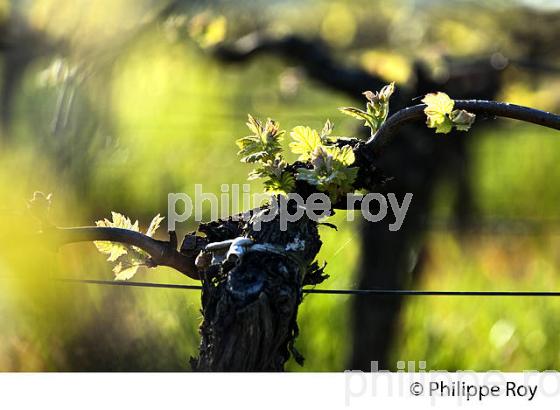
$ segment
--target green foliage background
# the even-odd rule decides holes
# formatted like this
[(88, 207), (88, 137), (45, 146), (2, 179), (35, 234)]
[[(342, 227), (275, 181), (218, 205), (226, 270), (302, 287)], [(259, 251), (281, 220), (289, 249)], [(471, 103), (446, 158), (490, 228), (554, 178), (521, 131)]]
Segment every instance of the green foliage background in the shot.
[[(197, 352), (200, 302), (198, 292), (152, 289), (106, 288), (55, 282), (56, 277), (112, 279), (111, 267), (91, 244), (71, 245), (54, 254), (28, 235), (38, 227), (25, 211), (25, 202), (35, 190), (54, 193), (53, 221), (62, 226), (91, 224), (116, 210), (147, 225), (155, 213), (166, 213), (168, 192), (194, 193), (194, 184), (202, 183), (205, 191), (219, 193), (221, 184), (246, 183), (247, 167), (237, 161), (235, 140), (246, 135), (246, 114), (277, 119), (286, 130), (302, 124), (320, 130), (327, 118), (335, 123), (335, 135), (355, 135), (357, 123), (336, 110), (357, 103), (306, 79), (300, 71), (280, 59), (264, 57), (248, 65), (221, 66), (200, 47), (221, 38), (218, 25), (209, 34), (191, 33), (199, 42), (160, 23), (144, 27), (141, 23), (160, 3), (128, 0), (89, 2), (87, 8), (72, 1), (39, 0), (20, 7), (5, 0), (0, 5), (5, 20), (16, 10), (47, 35), (69, 41), (72, 57), (62, 63), (88, 67), (88, 76), (76, 86), (66, 125), (52, 132), (65, 80), (49, 85), (40, 81), (57, 56), (40, 57), (27, 72), (15, 102), (13, 129), (4, 132), (0, 161), (0, 370), (189, 370), (188, 359)], [(421, 289), (487, 289), (560, 290), (558, 218), (560, 140), (556, 132), (511, 122), (498, 122), (478, 132), (470, 145), (474, 173), (471, 177), (482, 221), (487, 218), (520, 219), (530, 222), (460, 235), (437, 224), (449, 216), (452, 194), (443, 182), (434, 204), (433, 228), (428, 235), (426, 272)], [(322, 37), (347, 64), (358, 64), (406, 88), (412, 61), (420, 57), (432, 61), (435, 75), (442, 75), (441, 55), (468, 57), (500, 51), (516, 56), (524, 53), (512, 33), (524, 26), (523, 12), (509, 2), (495, 2), (486, 7), (472, 3), (368, 1), (242, 2), (235, 5), (218, 2), (194, 2), (184, 10), (188, 17), (207, 13), (211, 22), (223, 15), (227, 24), (226, 38), (233, 39), (260, 26), (273, 33), (292, 33)], [(559, 338), (560, 300), (531, 298), (483, 298), (410, 297), (403, 313), (393, 360), (425, 360), (429, 369), (513, 370), (558, 368), (560, 364)], [(339, 371), (345, 369), (351, 343), (349, 320), (350, 297), (309, 295), (301, 306), (297, 347), (306, 357), (305, 368), (290, 362), (289, 371)], [(324, 245), (318, 259), (328, 261), (329, 280), (321, 287), (354, 288), (360, 245), (357, 223), (345, 222), (342, 211), (331, 220), (340, 230), (321, 228)], [(534, 78), (521, 70), (512, 69), (501, 99), (559, 112), (560, 81), (557, 74)], [(141, 270), (134, 279), (170, 283), (194, 283), (167, 269)], [(253, 191), (262, 190), (260, 181), (250, 181)], [(195, 226), (183, 226), (184, 233)]]

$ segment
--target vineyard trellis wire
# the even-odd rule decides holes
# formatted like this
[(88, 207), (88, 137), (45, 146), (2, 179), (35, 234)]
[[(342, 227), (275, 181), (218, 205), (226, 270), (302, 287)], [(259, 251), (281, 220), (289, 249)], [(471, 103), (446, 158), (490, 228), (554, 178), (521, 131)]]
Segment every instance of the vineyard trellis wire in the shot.
[[(373, 296), (389, 296), (393, 295), (404, 296), (489, 296), (522, 297), (560, 297), (560, 291), (461, 291), (439, 290), (421, 290), (399, 289), (327, 289), (303, 288), (301, 293), (308, 294), (338, 295)], [(54, 278), (59, 282), (113, 286), (157, 288), (185, 290), (202, 290), (203, 286), (197, 285), (174, 284), (147, 282), (115, 281), (88, 279), (60, 278)]]

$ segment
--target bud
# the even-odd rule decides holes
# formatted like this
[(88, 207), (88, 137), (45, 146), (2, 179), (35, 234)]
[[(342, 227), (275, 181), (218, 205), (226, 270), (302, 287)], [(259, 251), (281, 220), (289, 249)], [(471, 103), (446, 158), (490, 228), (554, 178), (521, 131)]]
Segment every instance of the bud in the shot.
[(455, 126), (456, 129), (462, 131), (468, 131), (474, 122), (476, 117), (476, 115), (468, 112), (464, 110), (455, 110), (450, 113), (449, 117)]

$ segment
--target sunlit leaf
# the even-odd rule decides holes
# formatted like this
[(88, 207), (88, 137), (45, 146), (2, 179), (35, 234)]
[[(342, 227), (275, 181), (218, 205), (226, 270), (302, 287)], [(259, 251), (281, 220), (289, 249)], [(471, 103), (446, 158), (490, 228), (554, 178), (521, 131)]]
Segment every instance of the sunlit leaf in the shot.
[[(101, 253), (108, 255), (107, 261), (112, 262), (116, 262), (113, 268), (113, 272), (116, 280), (126, 280), (132, 278), (137, 271), (139, 266), (146, 265), (150, 259), (149, 255), (144, 251), (137, 247), (116, 242), (104, 241), (94, 241), (94, 244)], [(98, 227), (108, 227), (126, 229), (136, 232), (140, 232), (138, 221), (132, 222), (128, 217), (116, 212), (112, 212), (112, 220), (105, 219), (95, 222)], [(158, 214), (152, 220), (146, 232), (146, 235), (152, 237), (164, 219)]]
[(161, 222), (166, 218), (159, 215), (161, 214), (157, 214), (152, 220), (150, 224), (146, 233), (146, 235), (152, 237), (155, 233), (159, 227), (161, 223)]
[(454, 101), (446, 94), (441, 92), (427, 94), (421, 101), (427, 105), (424, 111), (427, 117), (427, 124), (429, 128), (435, 128), (435, 133), (449, 133), (454, 127), (458, 130), (463, 131), (468, 131), (475, 120), (475, 115), (464, 110), (454, 110)]
[(312, 169), (302, 168), (298, 168), (297, 179), (316, 186), (320, 191), (327, 192), (332, 201), (337, 201), (341, 195), (345, 194), (353, 190), (353, 184), (357, 176), (358, 168), (354, 167), (347, 167), (355, 162), (355, 157), (351, 147), (347, 146), (342, 148), (334, 146), (319, 146), (312, 152), (311, 159)]
[(320, 138), (323, 143), (327, 143), (329, 137), (332, 133), (334, 126), (334, 125), (331, 121), (327, 119), (321, 132), (320, 137)]
[(308, 127), (300, 126), (296, 126), (290, 134), (293, 140), (289, 145), (292, 152), (299, 155), (298, 160), (303, 161), (307, 160), (311, 157), (311, 153), (321, 144), (321, 139), (317, 131), (312, 129)]
[(122, 263), (118, 262), (113, 269), (113, 271), (115, 274), (115, 280), (122, 281), (131, 279), (137, 272), (139, 268), (140, 265), (132, 265), (125, 267), (123, 267)]
[(259, 120), (255, 118), (250, 114), (248, 114), (248, 120), (246, 124), (250, 130), (252, 132), (256, 135), (260, 135), (262, 128), (262, 124)]
[(363, 94), (368, 101), (366, 104), (366, 111), (352, 107), (342, 107), (338, 109), (345, 114), (361, 120), (365, 121), (364, 125), (371, 129), (371, 135), (373, 136), (386, 120), (389, 112), (389, 100), (394, 91), (394, 82), (393, 82), (383, 87), (379, 92), (365, 91)]
[(248, 115), (248, 119), (247, 126), (254, 135), (244, 137), (237, 140), (236, 143), (240, 150), (238, 154), (241, 158), (242, 162), (252, 163), (262, 161), (273, 160), (282, 150), (281, 146), (282, 136), (284, 131), (280, 130), (278, 122), (268, 118), (264, 124), (250, 115)]
[(357, 119), (364, 120), (366, 123), (366, 125), (370, 123), (371, 119), (367, 112), (364, 111), (360, 109), (352, 107), (340, 107), (339, 110), (341, 112)]
[(454, 102), (447, 94), (440, 92), (436, 93), (431, 93), (426, 95), (422, 100), (422, 101), (427, 107), (423, 110), (427, 117), (427, 124), (429, 128), (435, 128), (436, 133), (448, 133), (452, 128), (452, 123), (448, 116), (452, 111), (454, 107)]
[[(138, 220), (133, 224), (129, 218), (117, 212), (112, 212), (112, 220), (105, 219), (95, 222), (97, 226), (104, 227), (111, 227), (127, 229), (138, 232), (139, 231)], [(95, 245), (100, 252), (109, 255), (107, 260), (111, 262), (115, 261), (120, 257), (128, 252), (128, 247), (120, 243), (105, 241), (94, 241)]]
[(351, 147), (347, 146), (345, 146), (341, 149), (335, 146), (333, 153), (333, 158), (337, 161), (339, 161), (342, 165), (347, 166), (352, 165), (355, 161), (355, 156), (354, 152)]

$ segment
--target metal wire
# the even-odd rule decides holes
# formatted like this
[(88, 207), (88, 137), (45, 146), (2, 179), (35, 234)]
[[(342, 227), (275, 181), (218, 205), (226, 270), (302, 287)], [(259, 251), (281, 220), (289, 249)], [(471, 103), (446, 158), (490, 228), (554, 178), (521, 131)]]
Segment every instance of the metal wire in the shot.
[[(313, 294), (342, 295), (375, 296), (482, 296), (484, 297), (491, 296), (540, 297), (556, 297), (560, 296), (560, 292), (550, 291), (458, 291), (414, 290), (388, 289), (325, 289), (305, 288), (302, 293)], [(183, 290), (201, 290), (203, 286), (197, 285), (167, 284), (163, 283), (141, 282), (130, 282), (99, 280), (78, 279), (64, 278), (56, 278), (55, 280), (60, 282), (115, 286), (178, 289)]]

